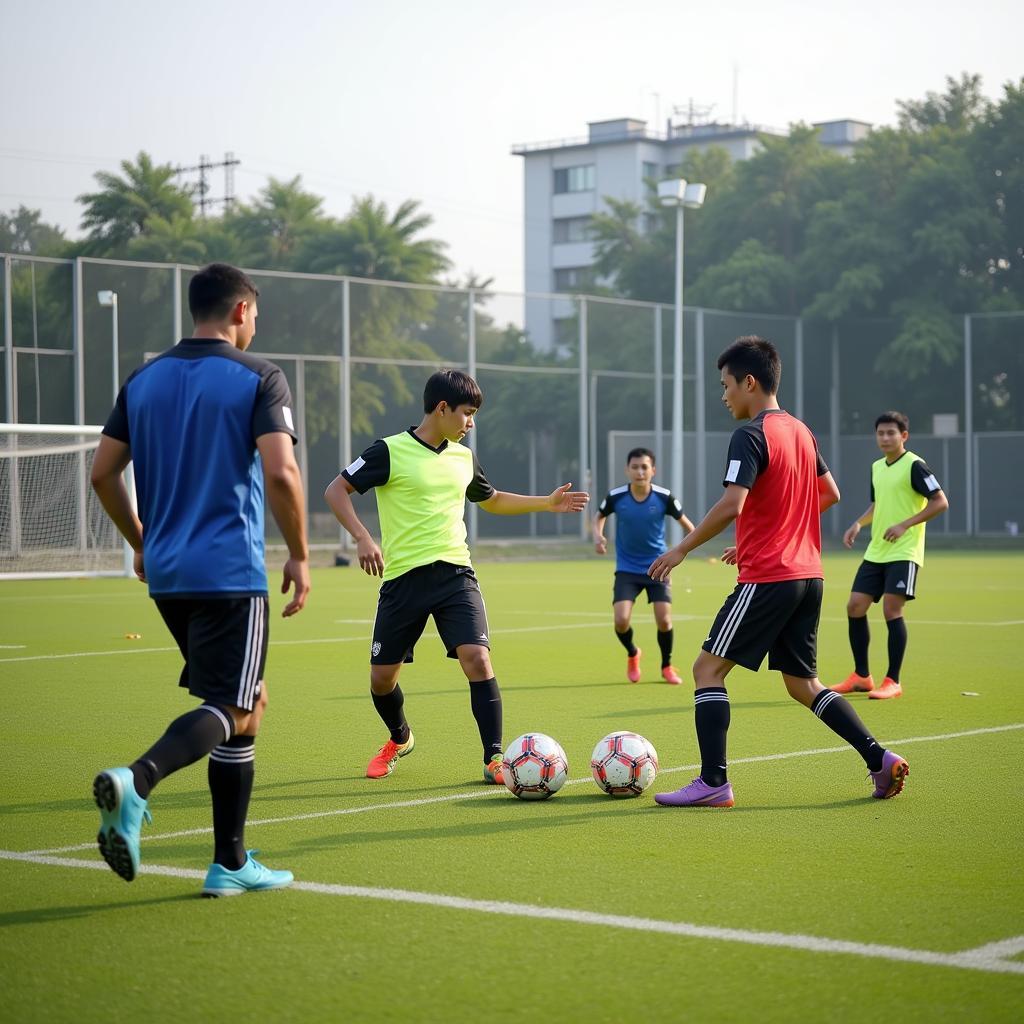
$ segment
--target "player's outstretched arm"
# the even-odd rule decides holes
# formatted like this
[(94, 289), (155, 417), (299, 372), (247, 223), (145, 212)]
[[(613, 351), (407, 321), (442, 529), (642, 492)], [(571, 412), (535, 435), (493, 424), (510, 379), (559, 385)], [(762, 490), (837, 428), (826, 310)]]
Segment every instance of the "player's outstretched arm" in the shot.
[(736, 484), (728, 484), (720, 500), (708, 511), (704, 518), (680, 543), (666, 552), (653, 562), (647, 573), (656, 581), (667, 581), (671, 572), (690, 552), (726, 529), (738, 516), (742, 510), (749, 489)]
[(870, 524), (873, 519), (874, 501), (867, 508), (848, 528), (843, 535), (843, 543), (848, 549), (852, 547), (862, 527)]
[(381, 550), (357, 515), (351, 497), (355, 489), (343, 476), (339, 474), (325, 490), (325, 499), (338, 521), (346, 530), (356, 543), (358, 561), (361, 568), (370, 576), (382, 576), (384, 568), (383, 556)]
[(512, 515), (537, 512), (575, 513), (583, 511), (589, 501), (589, 493), (580, 491), (571, 491), (571, 482), (558, 487), (548, 495), (524, 495), (511, 492), (496, 491), (491, 497), (480, 503), (480, 507), (491, 513), (502, 515)]
[(268, 504), (288, 548), (289, 556), (284, 565), (281, 592), (286, 594), (293, 587), (292, 597), (281, 613), (285, 617), (290, 617), (303, 609), (310, 590), (310, 580), (305, 522), (305, 500), (301, 474), (294, 455), (292, 437), (286, 433), (275, 431), (258, 436), (256, 442), (263, 466)]
[(145, 583), (145, 575), (142, 560), (142, 525), (133, 507), (123, 479), (123, 472), (131, 460), (131, 453), (128, 445), (107, 435), (101, 435), (100, 442), (94, 458), (91, 474), (91, 484), (105, 510), (123, 537), (135, 552), (134, 566), (137, 577)]

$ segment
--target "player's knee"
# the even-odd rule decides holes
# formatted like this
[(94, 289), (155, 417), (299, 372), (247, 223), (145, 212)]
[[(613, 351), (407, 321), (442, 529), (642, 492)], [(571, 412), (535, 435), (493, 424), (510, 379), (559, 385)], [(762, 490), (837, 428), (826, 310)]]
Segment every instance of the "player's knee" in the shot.
[(260, 692), (251, 711), (241, 708), (231, 708), (232, 716), (234, 722), (236, 735), (254, 736), (258, 734), (268, 703), (268, 697), (265, 685), (261, 685)]
[(861, 599), (851, 596), (848, 601), (847, 606), (847, 615), (854, 618), (863, 616), (866, 612), (866, 608)]
[(617, 633), (625, 633), (630, 627), (630, 616), (624, 616), (616, 615), (614, 618), (614, 628)]
[(460, 662), (467, 677), (472, 681), (490, 678), (493, 674), (488, 649), (480, 647), (476, 647), (460, 653)]
[(395, 666), (375, 666), (371, 666), (370, 683), (372, 692), (380, 697), (391, 692), (397, 684), (398, 678), (398, 672)]
[(883, 601), (883, 613), (885, 620), (890, 621), (902, 617), (904, 604), (903, 599), (899, 598), (890, 599), (887, 595)]

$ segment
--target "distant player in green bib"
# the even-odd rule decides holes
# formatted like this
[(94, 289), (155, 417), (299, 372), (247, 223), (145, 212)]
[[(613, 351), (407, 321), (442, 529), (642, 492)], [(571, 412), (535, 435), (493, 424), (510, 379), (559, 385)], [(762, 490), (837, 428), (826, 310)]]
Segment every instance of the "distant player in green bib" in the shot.
[[(324, 496), (335, 515), (356, 542), (359, 564), (367, 574), (382, 577), (370, 651), (370, 696), (391, 736), (369, 762), (366, 773), (370, 779), (389, 776), (399, 759), (414, 750), (414, 738), (404, 713), (404, 696), (398, 681), (402, 664), (413, 660), (413, 649), (432, 615), (449, 658), (457, 659), (468, 680), (472, 709), (483, 747), (483, 778), (488, 784), (502, 783), (502, 702), (490, 658), (489, 626), (480, 587), (471, 564), (464, 517), (466, 499), (493, 513), (507, 515), (540, 512), (581, 512), (590, 497), (564, 484), (548, 495), (530, 496), (496, 490), (485, 476), (472, 450), (461, 443), (472, 429), (484, 397), (476, 381), (459, 370), (439, 370), (428, 379), (424, 392), (424, 416), (419, 425), (374, 442), (329, 485)], [(356, 514), (350, 495), (376, 489), (382, 545), (377, 544)]]
[[(916, 599), (919, 573), (924, 561), (926, 523), (948, 509), (948, 501), (936, 477), (920, 457), (906, 448), (909, 432), (909, 419), (902, 413), (891, 411), (881, 414), (875, 422), (876, 441), (884, 456), (871, 465), (871, 504), (844, 533), (843, 542), (851, 549), (862, 527), (871, 524), (871, 540), (856, 575), (847, 607), (850, 643), (854, 659), (854, 669), (845, 681), (831, 688), (837, 693), (865, 692), (875, 700), (902, 696), (900, 674), (907, 644), (907, 630), (903, 615), (906, 602)], [(881, 599), (888, 632), (888, 668), (881, 686), (876, 686), (869, 670), (868, 657), (870, 635), (867, 614), (871, 604)]]

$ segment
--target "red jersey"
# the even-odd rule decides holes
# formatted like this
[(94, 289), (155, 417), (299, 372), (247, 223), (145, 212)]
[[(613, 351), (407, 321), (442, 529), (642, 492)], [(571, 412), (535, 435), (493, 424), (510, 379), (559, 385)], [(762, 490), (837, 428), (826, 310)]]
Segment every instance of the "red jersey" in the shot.
[(738, 583), (776, 582), (795, 579), (822, 578), (821, 543), (818, 478), (828, 472), (812, 433), (804, 423), (782, 410), (766, 410), (734, 432), (730, 441), (724, 485), (737, 484), (749, 490), (742, 512), (736, 522)]

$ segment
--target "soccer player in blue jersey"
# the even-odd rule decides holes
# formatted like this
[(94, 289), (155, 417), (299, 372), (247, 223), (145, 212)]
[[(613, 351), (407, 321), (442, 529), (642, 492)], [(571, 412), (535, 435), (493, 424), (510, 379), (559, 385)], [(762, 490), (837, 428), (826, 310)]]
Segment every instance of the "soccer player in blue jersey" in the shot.
[(647, 574), (650, 564), (666, 551), (664, 520), (667, 515), (678, 521), (687, 533), (693, 530), (693, 524), (683, 513), (680, 502), (666, 489), (653, 484), (656, 468), (655, 455), (650, 449), (639, 447), (628, 452), (626, 463), (628, 484), (612, 489), (599, 506), (595, 521), (595, 551), (603, 556), (608, 549), (604, 533), (605, 521), (613, 513), (617, 515), (616, 536), (616, 567), (613, 594), (614, 627), (617, 638), (627, 651), (627, 678), (632, 684), (640, 680), (642, 650), (634, 644), (631, 618), (635, 599), (646, 590), (649, 603), (653, 604), (661, 662), (661, 673), (666, 682), (677, 686), (683, 681), (672, 665), (673, 630), (671, 618), (671, 588), (668, 582), (656, 582)]
[[(264, 559), (264, 493), (287, 545), (281, 592), (295, 589), (282, 614), (288, 617), (303, 609), (310, 586), (302, 482), (292, 448), (296, 440), (288, 385), (280, 368), (247, 352), (255, 334), (258, 288), (244, 273), (226, 264), (210, 264), (195, 275), (189, 283), (189, 302), (195, 333), (141, 367), (128, 378), (105, 425), (92, 470), (92, 484), (106, 510), (135, 553), (135, 573), (148, 589), (186, 661), (178, 683), (202, 703), (170, 724), (162, 737), (129, 766), (102, 770), (94, 780), (94, 797), (101, 814), (99, 851), (116, 874), (131, 882), (139, 871), (139, 839), (151, 792), (163, 778), (209, 754), (208, 777), (213, 809), (214, 855), (201, 892), (206, 896), (228, 896), (290, 885), (292, 873), (265, 868), (244, 847), (243, 834), (254, 777), (254, 741), (268, 702), (264, 674), (268, 637), (268, 590)], [(134, 510), (121, 476), (130, 461), (133, 465), (139, 510)]]

